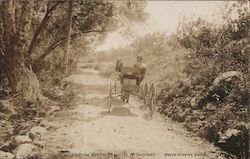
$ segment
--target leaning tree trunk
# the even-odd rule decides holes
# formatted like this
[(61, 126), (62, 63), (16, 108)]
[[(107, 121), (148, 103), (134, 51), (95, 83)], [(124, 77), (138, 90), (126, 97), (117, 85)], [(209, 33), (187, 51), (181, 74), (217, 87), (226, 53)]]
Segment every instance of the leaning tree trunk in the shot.
[(27, 55), (31, 29), (31, 23), (33, 7), (34, 2), (32, 0), (26, 1), (21, 1), (10, 0), (6, 1), (2, 1), (2, 16), (4, 31), (3, 40), (5, 48), (5, 54), (6, 74), (9, 80), (9, 83), (14, 93), (20, 93), (24, 100), (28, 102), (36, 102), (42, 99), (42, 94), (40, 90), (39, 83), (36, 76), (25, 60), (25, 56)]
[(65, 44), (63, 61), (62, 66), (62, 70), (63, 72), (67, 72), (68, 70), (68, 68), (69, 54), (70, 50), (71, 30), (72, 21), (73, 9), (73, 5), (71, 0), (68, 0), (68, 4), (67, 17), (66, 32), (66, 37)]
[(10, 85), (13, 91), (13, 93), (20, 93), (20, 94), (25, 101), (33, 103), (39, 101), (41, 101), (43, 96), (40, 90), (39, 81), (38, 81), (36, 76), (30, 68), (26, 67), (24, 60), (23, 60), (19, 58), (14, 56), (8, 57), (6, 57), (6, 74), (8, 78), (9, 82)]

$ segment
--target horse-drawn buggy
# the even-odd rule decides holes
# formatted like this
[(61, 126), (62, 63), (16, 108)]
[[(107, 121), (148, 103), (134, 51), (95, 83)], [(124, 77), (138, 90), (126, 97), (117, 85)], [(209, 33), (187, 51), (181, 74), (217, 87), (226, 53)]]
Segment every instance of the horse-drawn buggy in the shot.
[(118, 76), (119, 82), (116, 81), (114, 84), (110, 84), (109, 91), (108, 103), (109, 111), (110, 111), (112, 104), (112, 98), (115, 98), (120, 97), (121, 100), (128, 103), (131, 95), (137, 96), (142, 99), (144, 104), (142, 107), (144, 110), (148, 108), (149, 108), (151, 118), (154, 110), (154, 106), (156, 98), (156, 89), (155, 84), (142, 83), (143, 80), (145, 75), (146, 70), (145, 68), (131, 67), (126, 67), (122, 66), (117, 69), (117, 67), (116, 66), (116, 70), (119, 74)]

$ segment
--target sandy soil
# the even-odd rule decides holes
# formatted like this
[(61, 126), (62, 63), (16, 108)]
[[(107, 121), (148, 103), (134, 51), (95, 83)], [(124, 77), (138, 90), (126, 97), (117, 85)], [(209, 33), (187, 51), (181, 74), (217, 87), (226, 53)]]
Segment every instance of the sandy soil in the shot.
[(47, 125), (52, 125), (53, 127), (45, 138), (45, 143), (44, 150), (52, 150), (69, 156), (77, 158), (99, 158), (98, 156), (107, 155), (107, 153), (113, 153), (118, 154), (118, 158), (138, 158), (142, 159), (153, 158), (159, 159), (170, 158), (200, 158), (218, 158), (215, 147), (203, 140), (186, 131), (180, 124), (173, 122), (169, 119), (163, 119), (159, 114), (155, 113), (151, 121), (146, 118), (147, 111), (142, 111), (139, 107), (143, 104), (138, 98), (132, 97), (128, 103), (122, 103), (118, 98), (112, 100), (112, 107), (111, 112), (108, 112), (107, 103), (108, 88), (111, 81), (100, 76), (98, 72), (94, 70), (79, 67), (79, 71), (64, 80), (78, 85), (79, 89), (76, 91), (78, 99), (78, 104), (71, 110), (57, 112), (55, 116), (47, 119)]

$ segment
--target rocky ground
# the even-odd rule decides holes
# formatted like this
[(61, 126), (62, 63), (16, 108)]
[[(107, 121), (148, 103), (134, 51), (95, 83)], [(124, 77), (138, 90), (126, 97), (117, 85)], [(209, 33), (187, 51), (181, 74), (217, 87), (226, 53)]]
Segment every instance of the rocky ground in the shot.
[[(45, 128), (41, 123), (46, 117), (53, 116), (55, 112), (64, 110), (69, 109), (71, 104), (74, 104), (74, 95), (71, 91), (71, 89), (66, 89), (70, 87), (68, 84), (60, 85), (57, 78), (53, 78), (48, 81), (41, 83), (44, 94), (46, 98), (43, 104), (43, 108), (39, 103), (35, 105), (27, 103), (26, 104), (22, 103), (17, 94), (10, 97), (8, 94), (8, 89), (4, 83), (1, 83), (1, 87), (0, 92), (1, 97), (0, 104), (0, 159), (7, 159), (16, 158), (16, 159), (31, 158), (28, 156), (34, 156), (36, 151), (41, 148), (41, 142), (42, 136), (47, 135), (50, 129)], [(5, 81), (3, 80), (0, 81), (3, 82)]]

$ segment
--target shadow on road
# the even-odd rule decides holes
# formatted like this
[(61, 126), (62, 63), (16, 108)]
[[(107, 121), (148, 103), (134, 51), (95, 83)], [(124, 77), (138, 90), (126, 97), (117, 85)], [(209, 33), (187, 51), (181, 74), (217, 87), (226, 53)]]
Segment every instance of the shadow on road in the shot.
[(134, 117), (139, 116), (131, 112), (129, 108), (121, 107), (115, 107), (117, 108), (113, 108), (111, 112), (105, 111), (104, 111), (100, 113), (101, 117), (103, 115), (120, 116), (132, 116)]

